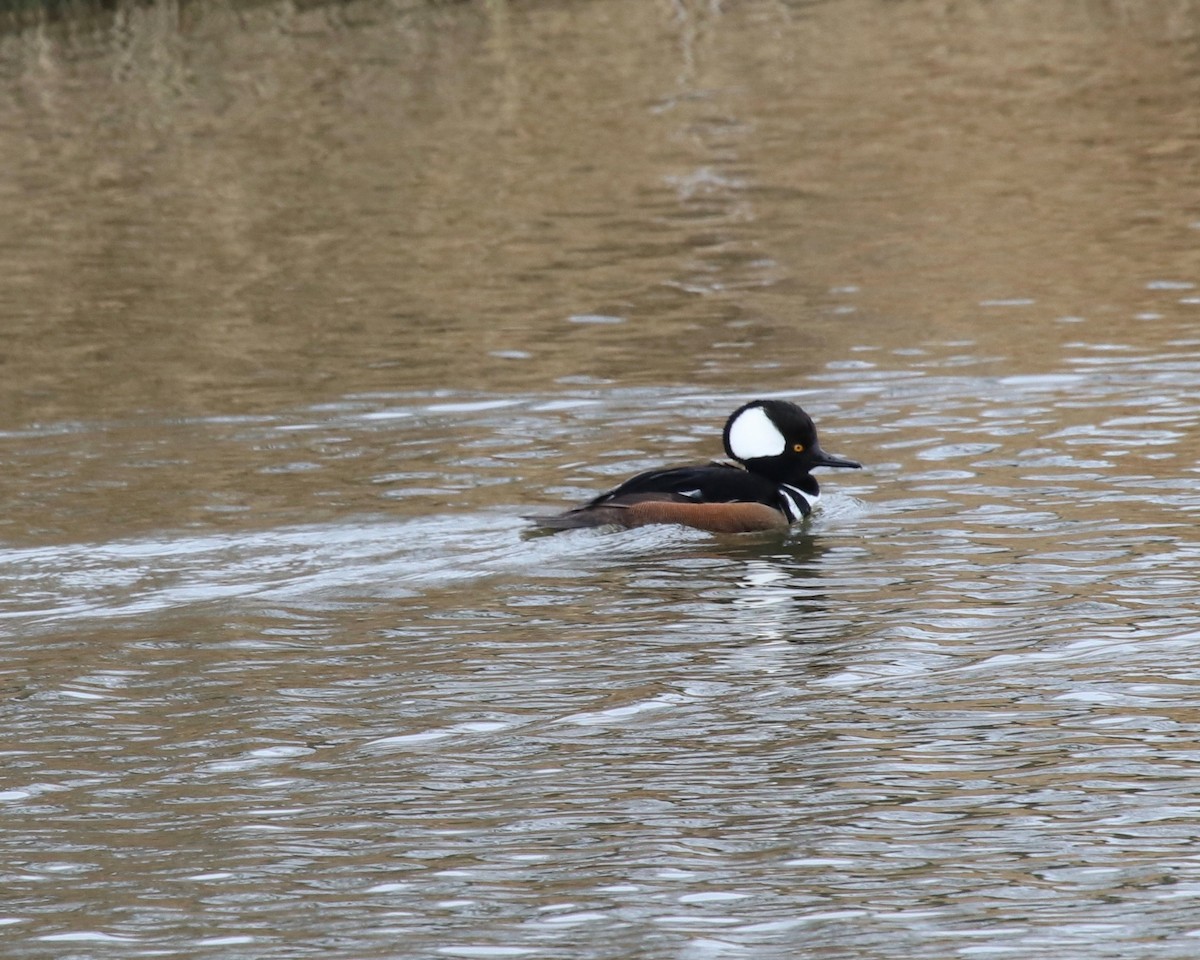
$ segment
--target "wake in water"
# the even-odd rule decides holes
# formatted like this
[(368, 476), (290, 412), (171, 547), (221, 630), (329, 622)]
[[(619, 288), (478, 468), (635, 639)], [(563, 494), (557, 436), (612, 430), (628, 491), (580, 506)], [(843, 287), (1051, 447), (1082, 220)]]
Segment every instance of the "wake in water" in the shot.
[(864, 507), (853, 498), (830, 496), (814, 520), (785, 534), (746, 534), (721, 537), (677, 526), (650, 526), (630, 531), (582, 530), (549, 536), (528, 536), (528, 525), (513, 513), (482, 513), (297, 526), (273, 530), (9, 550), (0, 552), (0, 575), (22, 586), (0, 602), (0, 618), (12, 627), (44, 625), (97, 617), (130, 617), (197, 604), (232, 601), (325, 603), (364, 597), (393, 598), (411, 597), (487, 577), (519, 573), (530, 578), (587, 576), (635, 557), (676, 552), (715, 541), (731, 552), (778, 546), (788, 538), (803, 537), (859, 517)]

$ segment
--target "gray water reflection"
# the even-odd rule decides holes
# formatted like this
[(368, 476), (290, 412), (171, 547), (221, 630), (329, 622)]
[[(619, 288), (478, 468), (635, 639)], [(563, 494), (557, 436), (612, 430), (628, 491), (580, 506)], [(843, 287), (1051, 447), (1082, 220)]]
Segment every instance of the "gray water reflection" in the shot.
[[(23, 21), (1, 37), (0, 239), (5, 378), (0, 378), (0, 712), (0, 922), (6, 957), (1121, 957), (1194, 957), (1197, 940), (1197, 617), (1200, 383), (1194, 149), (1194, 4), (641, 3), (148, 6), (51, 23)], [(814, 413), (829, 444), (870, 468), (828, 477), (823, 512), (800, 531), (729, 538), (671, 529), (530, 536), (519, 514), (573, 502), (639, 469), (718, 454), (720, 424), (735, 404), (760, 393), (793, 397)]]
[[(286, 957), (332, 942), (353, 955), (694, 955), (745, 950), (792, 956), (796, 949), (877, 956), (992, 948), (1028, 954), (1126, 955), (1147, 939), (1156, 955), (1188, 956), (1196, 807), (1189, 771), (1197, 759), (1195, 587), (1200, 550), (1189, 523), (1200, 494), (1152, 465), (1186, 457), (1196, 413), (1179, 356), (1143, 351), (1136, 375), (1124, 351), (1085, 352), (1059, 376), (967, 376), (961, 347), (927, 345), (920, 361), (831, 371), (809, 399), (829, 435), (877, 467), (862, 477), (830, 480), (824, 514), (803, 533), (726, 539), (667, 529), (525, 538), (516, 514), (524, 484), (496, 485), (486, 507), (433, 511), (402, 499), (412, 515), (8, 550), (4, 570), (26, 585), (3, 609), (23, 656), (5, 669), (13, 747), (6, 760), (10, 914), (29, 956), (77, 942), (87, 955), (141, 949)], [(440, 417), (400, 416), (413, 398), (379, 398), (319, 411), (349, 449), (437, 436), (501, 435), (510, 454), (567, 439), (611, 449), (611, 428), (653, 411), (664, 435), (706, 434), (735, 397), (629, 392), (570, 402), (433, 401)], [(421, 463), (450, 490), (477, 474), (478, 459), (445, 452)], [(308, 432), (259, 423), (250, 428), (287, 459)], [(1154, 409), (1151, 447), (1131, 447), (1129, 410)], [(562, 466), (547, 452), (535, 459), (552, 500)], [(628, 452), (611, 473), (637, 468), (642, 457)]]

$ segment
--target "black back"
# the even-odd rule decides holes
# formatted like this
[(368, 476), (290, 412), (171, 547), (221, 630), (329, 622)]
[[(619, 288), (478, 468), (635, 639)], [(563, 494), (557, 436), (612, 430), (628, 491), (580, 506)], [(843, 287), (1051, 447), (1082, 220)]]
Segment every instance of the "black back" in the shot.
[(598, 506), (621, 497), (649, 494), (666, 494), (680, 496), (700, 502), (759, 502), (775, 507), (779, 503), (778, 486), (766, 478), (731, 465), (712, 463), (706, 465), (681, 467), (641, 473), (589, 502), (586, 507)]

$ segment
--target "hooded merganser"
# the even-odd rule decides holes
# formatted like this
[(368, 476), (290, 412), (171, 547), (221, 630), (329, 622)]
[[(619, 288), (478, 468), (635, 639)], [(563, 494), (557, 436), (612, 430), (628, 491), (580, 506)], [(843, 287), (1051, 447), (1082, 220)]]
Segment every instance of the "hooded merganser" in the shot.
[(723, 438), (725, 451), (737, 464), (720, 462), (644, 472), (579, 507), (557, 515), (527, 518), (550, 530), (609, 525), (632, 527), (654, 524), (678, 524), (714, 532), (740, 532), (784, 528), (810, 515), (819, 498), (819, 485), (809, 472), (816, 467), (862, 468), (860, 463), (822, 451), (812, 419), (796, 404), (780, 400), (755, 400), (735, 410), (725, 424)]

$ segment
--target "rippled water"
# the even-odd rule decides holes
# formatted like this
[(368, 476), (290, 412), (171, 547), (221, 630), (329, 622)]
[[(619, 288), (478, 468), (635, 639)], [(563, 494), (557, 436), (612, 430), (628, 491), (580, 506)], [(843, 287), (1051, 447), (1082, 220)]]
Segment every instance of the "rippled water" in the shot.
[[(866, 475), (830, 477), (821, 516), (797, 533), (723, 537), (666, 528), (529, 537), (517, 513), (641, 466), (658, 446), (710, 451), (733, 395), (593, 390), (542, 397), (372, 398), (271, 422), (187, 425), (190, 431), (250, 437), (311, 477), (354, 452), (391, 451), (391, 472), (359, 478), (390, 491), (421, 481), (436, 510), (413, 495), (335, 520), (6, 550), (3, 571), (21, 586), (3, 605), (19, 656), (7, 658), (7, 919), (23, 937), (22, 955), (137, 954), (459, 956), (700, 956), (732, 954), (1191, 956), (1196, 929), (1189, 903), (1200, 880), (1196, 848), (1197, 668), (1195, 436), (1199, 358), (1176, 351), (1095, 349), (1081, 341), (1054, 375), (973, 375), (970, 346), (927, 344), (916, 358), (877, 350), (831, 370), (800, 398), (818, 413), (829, 445), (869, 461)], [(635, 444), (598, 471), (569, 465), (575, 445), (609, 449)], [(480, 437), (467, 458), (444, 437)], [(312, 451), (341, 438), (328, 464)]]
[[(1200, 947), (1200, 798), (1193, 766), (1200, 758), (1199, 536), (1200, 308), (1191, 112), (1193, 8), (1025, 6), (861, 4), (483, 4), (192, 11), (128, 10), (104, 27), (27, 27), (0, 42), (13, 164), (31, 193), (0, 192), (1, 245), (18, 265), (0, 311), (9, 340), (0, 424), (0, 712), (0, 952), (13, 958), (790, 957), (1192, 958)], [(825, 471), (823, 510), (793, 532), (730, 536), (663, 527), (537, 535), (520, 515), (559, 509), (644, 468), (719, 455), (722, 420), (758, 394), (792, 397), (816, 416), (826, 448), (865, 462), (864, 472)], [(76, 124), (114, 151), (91, 156)]]

